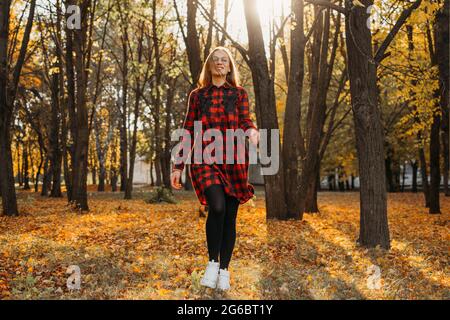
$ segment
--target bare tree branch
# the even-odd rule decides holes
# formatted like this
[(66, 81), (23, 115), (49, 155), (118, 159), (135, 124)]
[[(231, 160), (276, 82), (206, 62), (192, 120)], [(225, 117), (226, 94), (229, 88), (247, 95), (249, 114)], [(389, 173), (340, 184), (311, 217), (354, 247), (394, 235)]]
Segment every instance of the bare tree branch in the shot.
[(324, 0), (305, 0), (305, 2), (317, 5), (328, 7), (346, 15), (347, 15), (348, 12), (347, 11), (345, 8), (335, 4), (330, 1)]
[(13, 80), (11, 89), (12, 95), (11, 100), (13, 103), (16, 93), (19, 82), (20, 75), (25, 59), (29, 41), (34, 18), (36, 2), (36, 0), (32, 0), (31, 3), (28, 18), (27, 24), (25, 29), (21, 47), (18, 59), (14, 69), (13, 76)]
[(393, 40), (400, 29), (409, 17), (413, 11), (419, 7), (422, 1), (423, 0), (418, 0), (412, 4), (409, 8), (405, 9), (402, 13), (394, 26), (386, 37), (376, 53), (374, 58), (377, 63), (379, 63), (386, 57), (385, 52)]
[(250, 64), (250, 60), (248, 52), (248, 50), (243, 47), (243, 46), (233, 39), (225, 29), (214, 19), (209, 16), (208, 11), (199, 1), (196, 1), (196, 2), (201, 10), (201, 14), (209, 21), (213, 23), (213, 24), (216, 29), (221, 31), (230, 41), (235, 48), (239, 51), (246, 62), (248, 64)]

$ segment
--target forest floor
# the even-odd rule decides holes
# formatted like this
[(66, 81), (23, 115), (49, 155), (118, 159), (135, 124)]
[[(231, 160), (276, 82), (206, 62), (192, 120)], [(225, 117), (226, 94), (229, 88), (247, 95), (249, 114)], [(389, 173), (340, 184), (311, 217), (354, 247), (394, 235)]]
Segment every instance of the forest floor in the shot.
[[(242, 205), (239, 210), (237, 224), (237, 241), (230, 267), (232, 288), (227, 294), (200, 287), (199, 282), (207, 262), (205, 231), (205, 218), (198, 215), (199, 203), (193, 192), (175, 191), (176, 204), (149, 204), (144, 201), (149, 197), (148, 189), (135, 190), (134, 200), (122, 200), (123, 193), (89, 193), (90, 213), (79, 214), (68, 206), (66, 199), (43, 198), (31, 192), (19, 191), (18, 198), (21, 217), (0, 217), (0, 299), (450, 299), (449, 245), (450, 235), (450, 197), (441, 197), (442, 215), (429, 215), (424, 207), (422, 194), (403, 193), (389, 194), (388, 199), (391, 250), (361, 248), (356, 243), (359, 231), (359, 193), (320, 192), (318, 198), (320, 214), (305, 214), (303, 221), (266, 221), (262, 188), (257, 190), (255, 201)], [(81, 286), (79, 290), (68, 290), (66, 269), (71, 265), (79, 266), (81, 273)]]

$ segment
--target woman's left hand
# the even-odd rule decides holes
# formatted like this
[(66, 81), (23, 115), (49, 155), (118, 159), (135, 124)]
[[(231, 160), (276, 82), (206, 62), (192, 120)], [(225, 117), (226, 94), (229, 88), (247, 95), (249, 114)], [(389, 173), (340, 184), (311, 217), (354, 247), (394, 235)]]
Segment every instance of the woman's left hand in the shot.
[(260, 134), (258, 130), (253, 128), (251, 129), (250, 130), (249, 139), (252, 144), (257, 145), (258, 145), (260, 138)]

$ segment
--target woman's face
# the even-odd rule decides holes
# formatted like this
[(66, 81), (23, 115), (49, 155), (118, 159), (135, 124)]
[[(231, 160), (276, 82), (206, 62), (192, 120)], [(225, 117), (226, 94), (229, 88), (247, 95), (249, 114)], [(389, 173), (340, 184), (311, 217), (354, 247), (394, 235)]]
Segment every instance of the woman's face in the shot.
[(221, 50), (217, 50), (212, 54), (212, 58), (210, 64), (210, 69), (213, 76), (221, 76), (225, 77), (231, 70), (230, 67), (230, 61), (228, 56), (227, 53)]

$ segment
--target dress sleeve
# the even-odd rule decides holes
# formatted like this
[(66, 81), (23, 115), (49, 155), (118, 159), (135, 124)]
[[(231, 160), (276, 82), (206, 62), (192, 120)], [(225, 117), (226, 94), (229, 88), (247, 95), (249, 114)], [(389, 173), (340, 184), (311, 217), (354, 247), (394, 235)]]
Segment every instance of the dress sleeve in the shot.
[(183, 125), (183, 129), (189, 130), (190, 138), (190, 142), (180, 137), (181, 144), (179, 144), (180, 148), (177, 152), (178, 157), (183, 156), (183, 161), (178, 164), (174, 164), (173, 170), (183, 170), (185, 166), (185, 162), (189, 156), (182, 154), (182, 150), (187, 149), (192, 150), (192, 146), (194, 141), (194, 123), (197, 119), (198, 109), (198, 97), (197, 93), (194, 89), (190, 94), (188, 100), (188, 105), (186, 114), (185, 119)]
[(248, 129), (251, 128), (258, 129), (250, 118), (249, 109), (249, 102), (248, 95), (245, 89), (242, 89), (241, 93), (240, 94), (238, 107), (239, 115), (239, 121), (238, 125), (244, 132)]

